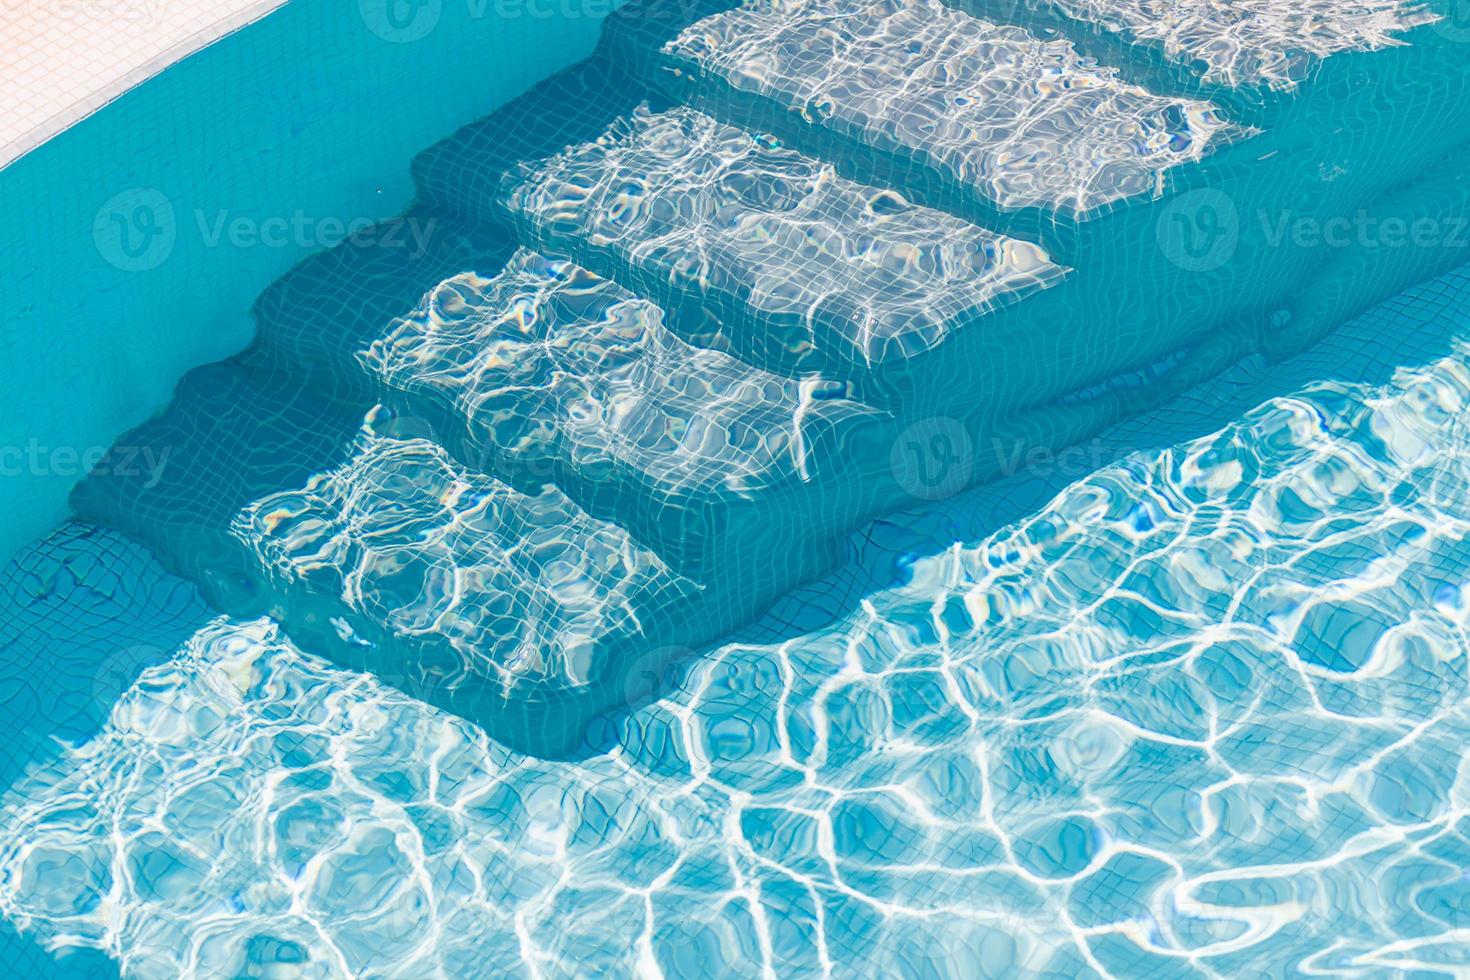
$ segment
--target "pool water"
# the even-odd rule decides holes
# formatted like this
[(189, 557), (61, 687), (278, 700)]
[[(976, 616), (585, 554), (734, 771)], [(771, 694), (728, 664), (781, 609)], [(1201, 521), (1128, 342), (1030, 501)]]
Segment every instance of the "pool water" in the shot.
[[(415, 163), (417, 241), (350, 241), (306, 261), (260, 297), (253, 348), (185, 376), (170, 407), (123, 438), (72, 495), (77, 516), (0, 574), (17, 625), (0, 635), (17, 694), (0, 833), (0, 909), (12, 927), (78, 975), (319, 977), (666, 976), (1224, 976), (1467, 972), (1464, 783), (1470, 608), (1470, 274), (1464, 266), (1470, 60), (1443, 3), (1178, 8), (1164, 36), (1141, 1), (942, 5), (932, 1), (706, 3), (668, 20), (655, 0), (615, 14), (597, 55), (424, 152)], [(1310, 228), (1363, 218), (1378, 231), (1326, 244)], [(1385, 219), (1440, 233), (1390, 245)]]
[[(850, 10), (823, 0), (741, 5), (641, 0), (612, 14), (597, 54), (419, 154), (412, 169), (419, 200), (395, 234), (359, 236), (301, 263), (259, 298), (257, 344), (236, 358), (189, 372), (164, 411), (125, 435), (71, 495), (77, 516), (137, 540), (229, 616), (275, 618), (302, 647), (480, 725), (495, 740), (533, 756), (571, 758), (599, 745), (597, 719), (645, 696), (668, 666), (749, 624), (783, 596), (843, 564), (853, 533), (882, 515), (1004, 475), (1027, 457), (1085, 443), (1106, 425), (1161, 404), (1253, 352), (1285, 357), (1375, 301), (1464, 260), (1449, 234), (1390, 250), (1375, 235), (1324, 246), (1314, 221), (1447, 227), (1466, 207), (1470, 64), (1440, 17), (1387, 1), (1370, 5), (1366, 34), (1350, 12), (1319, 17), (1329, 55), (1295, 83), (1253, 75), (1234, 89), (1159, 75), (1149, 41), (1114, 65), (1088, 55), (1089, 38), (923, 0), (878, 0)], [(830, 43), (841, 66), (833, 75), (807, 55)], [(1374, 92), (1395, 93), (1395, 112), (1369, 111)], [(1231, 26), (1211, 21), (1200, 45), (1209, 50)]]
[[(1168, 410), (1109, 431), (1109, 450), (1166, 437), (1074, 479), (1065, 466), (1015, 477), (875, 527), (869, 556), (842, 575), (867, 581), (900, 570), (830, 625), (802, 631), (843, 577), (799, 594), (752, 630), (688, 665), (676, 691), (620, 721), (612, 749), (580, 762), (541, 761), (500, 747), (475, 726), (297, 649), (268, 621), (215, 620), (118, 698), (101, 733), (22, 782), (7, 798), (0, 901), (9, 916), (48, 941), (104, 945), (132, 976), (247, 976), (750, 975), (1274, 975), (1309, 971), (1457, 973), (1465, 968), (1467, 806), (1461, 749), (1470, 730), (1470, 511), (1470, 271), (1419, 287), (1341, 329), (1310, 353), (1272, 367), (1249, 361)], [(1029, 495), (1041, 501), (1026, 517), (1009, 517)]]

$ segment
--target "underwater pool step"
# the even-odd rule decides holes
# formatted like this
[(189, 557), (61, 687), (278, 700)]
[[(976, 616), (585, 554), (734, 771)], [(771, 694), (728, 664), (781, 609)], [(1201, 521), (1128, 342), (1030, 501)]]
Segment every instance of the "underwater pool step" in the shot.
[(1127, 199), (1160, 194), (1174, 168), (1193, 163), (1250, 132), (1229, 122), (1207, 101), (1158, 95), (1119, 79), (1115, 70), (1084, 58), (1066, 40), (1043, 40), (1016, 26), (993, 24), (931, 0), (880, 0), (853, 4), (837, 0), (761, 0), (707, 17), (688, 27), (663, 47), (663, 69), (652, 76), (671, 92), (730, 122), (778, 133), (809, 153), (848, 164), (858, 178), (897, 187), (916, 200), (1042, 241), (1053, 222), (1080, 222)]
[[(326, 462), (341, 457), (345, 444), (361, 425), (362, 408), (328, 402), (292, 380), (264, 381), (233, 360), (203, 366), (185, 374), (165, 411), (120, 438), (90, 475), (72, 491), (71, 504), (80, 517), (124, 532), (150, 546), (171, 570), (200, 584), (207, 598), (224, 612), (252, 617), (264, 614), (271, 602), (249, 558), (230, 533), (230, 521), (251, 502), (270, 490), (303, 484)], [(138, 466), (144, 459), (157, 461), (153, 466)]]
[(1317, 62), (1347, 52), (1380, 50), (1403, 42), (1405, 33), (1434, 22), (1441, 14), (1421, 0), (1262, 0), (1252, 2), (1161, 4), (1148, 0), (1042, 0), (1068, 18), (1116, 33), (1133, 45), (1158, 49), (1166, 59), (1188, 68), (1204, 82), (1236, 88), (1257, 87), (1288, 90), (1300, 84)]
[(261, 293), (252, 310), (258, 329), (253, 357), (273, 375), (311, 385), (315, 391), (333, 400), (367, 407), (379, 396), (377, 386), (357, 367), (356, 354), (381, 335), (385, 325), (415, 309), (425, 293), (447, 277), (482, 268), (500, 268), (515, 247), (502, 228), (468, 221), (455, 214), (417, 207), (302, 261)]
[[(637, 699), (666, 662), (751, 621), (776, 598), (827, 568), (867, 516), (953, 493), (1027, 462), (1031, 450), (1065, 448), (1262, 348), (1263, 315), (1330, 262), (1277, 227), (1418, 200), (1407, 187), (1443, 151), (1432, 118), (1453, 126), (1468, 110), (1444, 111), (1467, 73), (1411, 82), (1429, 89), (1393, 114), (1366, 113), (1355, 91), (1326, 102), (1321, 122), (1238, 141), (1236, 130), (1187, 128), (1200, 147), (1125, 146), (1126, 122), (1100, 111), (1079, 114), (1127, 148), (1104, 219), (1081, 221), (1067, 257), (943, 202), (909, 200), (902, 165), (934, 171), (910, 122), (945, 91), (924, 68), (955, 46), (974, 62), (974, 24), (909, 32), (921, 63), (888, 50), (882, 80), (836, 65), (846, 103), (824, 102), (785, 137), (739, 122), (741, 108), (686, 88), (648, 89), (617, 60), (617, 44), (422, 154), (414, 165), (421, 214), (441, 215), (464, 234), (416, 253), (342, 249), (309, 260), (260, 300), (261, 344), (239, 360), (191, 373), (166, 413), (127, 436), (74, 497), (80, 513), (145, 540), (228, 613), (280, 616), (298, 643), (482, 724), (496, 739), (542, 756), (574, 752), (595, 716)], [(1007, 90), (1034, 130), (1078, 155), (1078, 195), (1097, 189), (1084, 123), (1046, 119), (1041, 84)], [(798, 49), (809, 34), (854, 54), (888, 43), (887, 26), (811, 3), (833, 23), (772, 28)], [(1012, 167), (998, 184), (982, 162), (976, 199), (1021, 185), (1028, 165), (989, 145), (971, 145), (982, 160)], [(1068, 53), (1058, 92), (1126, 85)], [(1037, 201), (1065, 202), (1066, 178), (1038, 163)], [(171, 454), (161, 473), (129, 471), (121, 453)], [(863, 165), (817, 138), (841, 120)], [(648, 62), (690, 25), (658, 25)], [(808, 108), (799, 86), (760, 103)], [(1164, 188), (1123, 194), (1142, 171)], [(966, 163), (950, 156), (954, 175), (932, 185), (953, 191)], [(776, 58), (777, 68), (805, 79), (815, 69)], [(1190, 159), (1152, 171), (1171, 151)], [(1168, 94), (1159, 105), (1203, 105)]]
[[(547, 160), (528, 163), (506, 176), (498, 202), (526, 241), (563, 254), (662, 303), (685, 323), (713, 317), (738, 357), (786, 371), (822, 369), (842, 378), (867, 376), (944, 343), (951, 334), (1060, 280), (1064, 273), (1040, 248), (905, 200), (900, 194), (840, 178), (831, 166), (784, 147), (778, 140), (727, 125), (686, 106), (659, 112), (643, 105), (595, 139), (569, 148)], [(490, 202), (466, 202), (482, 209)]]
[(690, 602), (700, 591), (699, 585), (671, 573), (655, 555), (635, 545), (620, 528), (590, 518), (555, 488), (527, 496), (499, 481), (464, 469), (429, 438), (380, 436), (368, 431), (353, 440), (344, 461), (313, 476), (303, 486), (271, 492), (247, 505), (232, 521), (231, 531), (266, 568), (278, 595), (300, 590), (342, 605), (349, 613), (345, 623), (364, 628), (351, 641), (381, 645), (386, 638), (424, 640), (424, 658), (415, 666), (452, 687), (489, 678), (511, 698), (517, 685), (568, 689), (601, 679), (610, 647), (635, 641), (656, 646), (666, 637), (643, 631), (659, 620), (658, 604)]
[(1311, 89), (1345, 83), (1355, 76), (1359, 87), (1393, 80), (1393, 49), (1462, 44), (1467, 32), (1457, 21), (1457, 0), (1250, 0), (1246, 2), (1157, 3), (1152, 0), (1040, 0), (1019, 4), (1012, 0), (945, 0), (958, 9), (1067, 38), (1089, 56), (1119, 67), (1132, 79), (1155, 89), (1217, 100), (1240, 119), (1267, 122)]
[(746, 591), (785, 590), (836, 563), (846, 534), (861, 518), (902, 498), (886, 458), (898, 420), (847, 398), (843, 384), (815, 377), (795, 380), (755, 369), (720, 351), (693, 347), (667, 329), (659, 306), (569, 261), (521, 249), (497, 275), (461, 274), (441, 283), (414, 312), (397, 320), (359, 358), (382, 387), (382, 399), (407, 414), (423, 415), (458, 458), (521, 487), (552, 481), (591, 513), (619, 522), (681, 571), (705, 582), (730, 581)]
[[(509, 745), (546, 755), (576, 751), (593, 717), (629, 702), (669, 660), (729, 630), (753, 614), (737, 595), (715, 592), (674, 572), (617, 526), (591, 517), (552, 487), (531, 496), (462, 466), (428, 437), (398, 430), (398, 420), (379, 410), (366, 419), (297, 389), (273, 387), (232, 362), (192, 371), (165, 413), (124, 437), (109, 458), (73, 493), (77, 513), (148, 543), (172, 569), (196, 581), (216, 608), (236, 616), (272, 615), (301, 643), (352, 668), (369, 670), (415, 696), (472, 719)], [(162, 472), (139, 474), (121, 465), (125, 446), (169, 454)]]

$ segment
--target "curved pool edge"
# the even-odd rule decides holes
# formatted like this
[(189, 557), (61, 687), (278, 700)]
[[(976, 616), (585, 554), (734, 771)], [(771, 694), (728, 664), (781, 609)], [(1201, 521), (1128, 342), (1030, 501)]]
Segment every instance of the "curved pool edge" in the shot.
[[(11, 55), (3, 69), (7, 92), (6, 118), (0, 126), (0, 171), (4, 168), (170, 66), (283, 6), (286, 0), (230, 0), (224, 4), (175, 3), (166, 11), (161, 3), (141, 7), (137, 16), (107, 17), (85, 11), (45, 6), (13, 14), (0, 32)], [(41, 92), (27, 85), (27, 71), (54, 61), (62, 45), (69, 60), (86, 53), (89, 59), (65, 79), (51, 78)]]
[(109, 99), (105, 105), (0, 169), (0, 356), (18, 369), (6, 372), (11, 409), (0, 423), (0, 508), (10, 517), (0, 532), (0, 559), (66, 519), (68, 491), (119, 435), (160, 409), (185, 371), (243, 350), (255, 335), (249, 311), (258, 294), (307, 255), (331, 247), (355, 230), (402, 213), (414, 197), (408, 163), (418, 151), (593, 52), (603, 18), (617, 4), (604, 0), (555, 5), (435, 4), (401, 24), (387, 19), (385, 4), (296, 0), (231, 31)]

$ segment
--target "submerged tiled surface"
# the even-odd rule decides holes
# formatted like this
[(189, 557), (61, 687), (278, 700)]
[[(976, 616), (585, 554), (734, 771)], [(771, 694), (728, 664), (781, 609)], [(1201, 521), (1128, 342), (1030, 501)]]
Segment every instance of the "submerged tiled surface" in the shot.
[(841, 366), (895, 360), (941, 345), (959, 325), (1058, 281), (1065, 272), (1039, 247), (910, 203), (897, 194), (841, 178), (833, 166), (684, 106), (657, 113), (644, 106), (618, 121), (596, 140), (570, 148), (548, 162), (527, 163), (505, 178), (504, 203), (529, 238), (579, 255), (606, 252), (632, 288), (656, 292), (664, 283), (696, 295), (719, 313), (726, 329), (747, 320), (777, 336), (791, 357), (811, 346)]
[(1019, 27), (996, 25), (951, 9), (936, 0), (886, 0), (856, 4), (842, 0), (780, 0), (774, 3), (745, 5), (695, 23), (665, 48), (679, 66), (712, 74), (739, 90), (757, 92), (818, 125), (854, 134), (883, 151), (930, 162), (954, 182), (1007, 208), (1036, 207), (1071, 213), (1157, 190), (1171, 167), (1200, 159), (1231, 129), (1212, 104), (1160, 96), (1119, 80), (1116, 70), (1085, 58), (1065, 41), (1043, 41)]
[(164, 661), (211, 614), (193, 586), (165, 572), (146, 549), (115, 532), (72, 521), (25, 550), (0, 570), (0, 695), (5, 707), (6, 724), (0, 742), (0, 781), (8, 783), (47, 755), (50, 741), (83, 741), (105, 723), (115, 699), (132, 683), (143, 668)]
[(119, 96), (123, 91), (223, 35), (281, 6), (284, 0), (86, 0), (45, 3), (26, 0), (0, 1), (0, 167)]
[[(0, 908), (38, 934), (113, 948), (131, 976), (232, 975), (275, 969), (306, 976), (483, 974), (866, 975), (1239, 976), (1310, 970), (1464, 969), (1464, 868), (1470, 807), (1459, 765), (1470, 722), (1467, 598), (1470, 593), (1470, 272), (1421, 287), (1348, 326), (1308, 354), (1271, 369), (1251, 361), (1158, 414), (1111, 431), (1099, 451), (1137, 449), (1100, 469), (1064, 458), (923, 512), (896, 516), (867, 530), (872, 561), (789, 601), (754, 630), (687, 668), (673, 693), (621, 722), (612, 750), (579, 763), (518, 757), (467, 723), (296, 650), (269, 622), (216, 622), (119, 700), (103, 734), (8, 797)], [(822, 605), (862, 582), (865, 596), (824, 627)]]
[[(50, 763), (68, 744), (82, 745), (104, 725), (117, 698), (135, 682), (143, 669), (163, 663), (212, 615), (191, 585), (165, 573), (144, 548), (113, 532), (72, 521), (26, 549), (0, 571), (0, 701), (4, 706), (4, 726), (0, 738), (0, 780), (7, 784)], [(12, 922), (0, 928), (0, 974), (32, 980), (104, 980), (118, 972), (98, 950), (73, 950), (57, 961), (29, 938), (15, 935)]]
[[(865, 529), (852, 564), (684, 671), (666, 697), (597, 732), (593, 757), (575, 762), (528, 758), (390, 686), (392, 657), (359, 674), (320, 660), (322, 635), (360, 647), (351, 623), (330, 613), (286, 616), (283, 589), (255, 596), (294, 631), (299, 647), (268, 619), (217, 619), (114, 702), (102, 733), (33, 772), (11, 793), (0, 848), (0, 910), (44, 942), (109, 950), (131, 975), (477, 975), (485, 973), (1225, 975), (1457, 962), (1464, 799), (1455, 748), (1467, 734), (1465, 669), (1467, 375), (1463, 276), (1416, 293), (1283, 372), (1250, 363), (1162, 414), (1105, 437), (1141, 450), (1111, 463), (1029, 462), (1023, 476), (929, 511), (892, 516)], [(688, 291), (727, 296), (767, 325), (799, 319), (799, 341), (839, 340), (863, 363), (927, 346), (996, 298), (953, 272), (1012, 268), (1014, 240), (984, 234), (959, 250), (910, 226), (917, 210), (886, 192), (690, 110), (648, 112), (527, 172), (545, 183), (508, 199), (538, 238), (586, 231), (647, 289), (680, 274)], [(180, 521), (168, 555), (206, 581), (221, 570), (188, 519), (213, 510), (250, 462), (275, 468), (295, 451), (310, 474), (247, 513), (272, 567), (290, 581), (324, 580), (359, 610), (388, 598), (410, 632), (439, 627), (440, 599), (486, 582), (470, 641), (498, 633), (497, 606), (525, 598), (524, 582), (476, 576), (490, 498), (431, 445), (375, 445), (343, 467), (297, 444), (327, 412), (297, 404), (310, 421), (266, 443), (243, 429), (288, 405), (276, 393), (214, 413), (182, 397), (171, 411), (181, 431), (213, 420), (198, 457), (223, 464), (189, 496), (151, 498), (134, 530)], [(548, 581), (599, 582), (576, 563), (621, 552), (529, 533)], [(1156, 389), (1174, 354), (1150, 360), (1080, 390)], [(450, 554), (444, 590), (420, 588), (438, 546)], [(567, 205), (590, 193), (608, 205), (591, 215)], [(635, 160), (621, 181), (594, 165)], [(17, 663), (45, 656), (23, 636)], [(1105, 345), (1069, 334), (1090, 359)], [(846, 276), (866, 267), (884, 288)]]
[(1278, 89), (1291, 88), (1302, 80), (1311, 61), (1346, 51), (1376, 50), (1401, 43), (1404, 32), (1443, 17), (1432, 4), (1413, 0), (1109, 0), (1049, 0), (1072, 17), (1106, 27), (1133, 39), (1159, 45), (1170, 60), (1202, 66), (1202, 77), (1209, 82), (1232, 85), (1264, 85)]

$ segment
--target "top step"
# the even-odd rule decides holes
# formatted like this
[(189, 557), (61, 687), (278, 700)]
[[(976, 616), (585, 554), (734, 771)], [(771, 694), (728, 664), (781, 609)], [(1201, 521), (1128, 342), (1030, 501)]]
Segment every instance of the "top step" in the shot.
[[(1403, 43), (1406, 32), (1439, 21), (1442, 15), (1422, 0), (1195, 0), (1162, 3), (1157, 0), (1041, 0), (1068, 21), (1113, 33), (1127, 43), (1153, 48), (1168, 62), (1185, 67), (1204, 84), (1223, 87), (1288, 91), (1302, 84), (1315, 63), (1351, 51), (1374, 51)], [(1016, 7), (1018, 0), (981, 0), (973, 5), (983, 9)]]
[[(1033, 31), (1061, 35), (1101, 62), (1119, 66), (1128, 77), (1155, 90), (1210, 98), (1228, 109), (1234, 118), (1265, 126), (1272, 125), (1275, 110), (1291, 106), (1314, 79), (1324, 78), (1323, 66), (1347, 71), (1349, 79), (1365, 71), (1373, 78), (1357, 78), (1353, 91), (1363, 91), (1381, 71), (1404, 72), (1379, 55), (1390, 48), (1441, 48), (1432, 58), (1455, 60), (1455, 32), (1445, 13), (1458, 0), (1170, 0), (1168, 4), (1157, 0), (946, 0), (959, 8), (996, 21), (1015, 22)], [(1406, 62), (1413, 66), (1420, 54), (1416, 51)]]
[[(1019, 27), (996, 25), (929, 0), (891, 0), (854, 4), (837, 0), (777, 0), (748, 4), (702, 19), (665, 44), (665, 81), (692, 81), (702, 108), (743, 103), (755, 111), (740, 122), (785, 133), (797, 125), (828, 140), (814, 150), (835, 159), (880, 155), (883, 171), (937, 170), (930, 181), (960, 195), (972, 194), (1003, 212), (1033, 209), (1075, 220), (1127, 198), (1158, 193), (1172, 168), (1197, 161), (1241, 132), (1206, 101), (1157, 95), (1119, 79), (1115, 70), (1085, 59), (1065, 40), (1041, 40)], [(957, 210), (941, 189), (920, 188), (926, 202)], [(925, 175), (905, 173), (905, 189)], [(961, 201), (961, 214), (974, 210)]]

